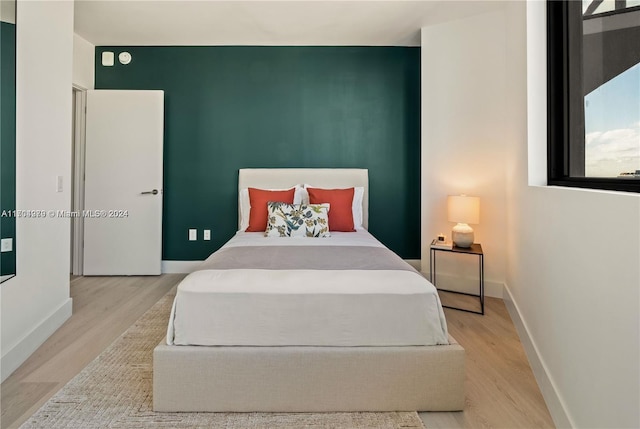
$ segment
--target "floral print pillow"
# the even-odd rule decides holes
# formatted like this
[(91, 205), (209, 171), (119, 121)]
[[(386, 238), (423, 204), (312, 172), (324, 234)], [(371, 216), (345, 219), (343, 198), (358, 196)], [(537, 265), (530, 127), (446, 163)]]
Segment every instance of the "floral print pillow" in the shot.
[(267, 226), (265, 233), (265, 237), (329, 237), (328, 218), (330, 204), (289, 204), (281, 202), (267, 202), (268, 213)]

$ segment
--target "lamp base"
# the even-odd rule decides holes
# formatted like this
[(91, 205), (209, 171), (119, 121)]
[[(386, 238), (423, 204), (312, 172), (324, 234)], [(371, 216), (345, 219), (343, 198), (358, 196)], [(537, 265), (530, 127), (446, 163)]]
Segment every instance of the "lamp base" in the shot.
[(452, 240), (455, 246), (463, 248), (470, 248), (474, 241), (474, 232), (472, 228), (468, 224), (464, 223), (459, 223), (453, 227), (452, 232)]

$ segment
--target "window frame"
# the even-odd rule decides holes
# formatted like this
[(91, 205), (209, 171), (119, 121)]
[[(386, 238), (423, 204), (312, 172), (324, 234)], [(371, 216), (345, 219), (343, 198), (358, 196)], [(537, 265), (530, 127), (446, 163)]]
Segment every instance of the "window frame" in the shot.
[[(584, 135), (584, 96), (582, 92), (582, 1), (567, 1), (547, 0), (547, 117), (548, 129), (547, 176), (549, 185), (630, 192), (640, 192), (640, 179), (582, 177), (578, 176), (584, 173), (585, 148)], [(576, 13), (575, 8), (579, 9), (580, 24), (568, 25), (572, 18), (571, 13)]]

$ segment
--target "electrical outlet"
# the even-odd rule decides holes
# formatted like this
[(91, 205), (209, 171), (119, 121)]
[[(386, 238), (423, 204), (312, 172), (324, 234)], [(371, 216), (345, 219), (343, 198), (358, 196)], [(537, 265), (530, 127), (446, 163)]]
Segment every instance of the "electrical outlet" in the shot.
[(0, 251), (3, 252), (11, 252), (13, 249), (13, 239), (11, 238), (3, 238), (5, 239), (1, 239)]
[(197, 239), (197, 229), (189, 229), (189, 241), (196, 241)]
[(203, 239), (208, 241), (211, 240), (211, 230), (207, 229), (204, 231)]

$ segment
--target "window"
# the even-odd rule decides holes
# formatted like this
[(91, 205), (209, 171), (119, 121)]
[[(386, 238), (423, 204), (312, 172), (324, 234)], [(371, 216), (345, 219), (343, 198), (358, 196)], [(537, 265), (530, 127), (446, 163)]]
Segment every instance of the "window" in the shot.
[(640, 0), (610, 0), (556, 1), (551, 0), (547, 2), (548, 68), (548, 112), (549, 136), (548, 183), (557, 185), (640, 192)]

